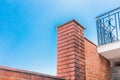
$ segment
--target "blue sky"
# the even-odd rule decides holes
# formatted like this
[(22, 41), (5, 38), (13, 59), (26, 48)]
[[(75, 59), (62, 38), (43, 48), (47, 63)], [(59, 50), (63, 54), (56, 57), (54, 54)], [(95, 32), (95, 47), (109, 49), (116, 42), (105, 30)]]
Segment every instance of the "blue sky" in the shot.
[(0, 65), (8, 66), (17, 68), (30, 70), (48, 74), (52, 74), (55, 75), (56, 73), (56, 63), (57, 43), (57, 32), (56, 27), (70, 20), (75, 19), (86, 28), (85, 32), (85, 36), (93, 42), (96, 43), (97, 41), (96, 30), (96, 26), (95, 17), (108, 11), (115, 8), (119, 7), (120, 3), (120, 0), (0, 0)]

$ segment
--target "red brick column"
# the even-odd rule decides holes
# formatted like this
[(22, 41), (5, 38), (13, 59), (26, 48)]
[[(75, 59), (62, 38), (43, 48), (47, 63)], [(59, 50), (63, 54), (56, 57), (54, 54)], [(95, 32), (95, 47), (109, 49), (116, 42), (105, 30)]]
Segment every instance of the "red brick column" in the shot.
[(58, 41), (57, 60), (58, 58), (57, 65), (57, 73), (59, 77), (63, 77), (67, 80), (85, 80), (85, 55), (84, 40), (84, 29), (77, 21), (73, 20), (65, 24), (62, 24), (64, 25), (58, 27)]

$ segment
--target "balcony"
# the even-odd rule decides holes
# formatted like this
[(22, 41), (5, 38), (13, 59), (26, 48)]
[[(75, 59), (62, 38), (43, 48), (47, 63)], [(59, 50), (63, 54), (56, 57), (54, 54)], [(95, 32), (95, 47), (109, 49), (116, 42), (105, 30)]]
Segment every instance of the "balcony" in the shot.
[(107, 59), (111, 61), (116, 63), (119, 62), (120, 62), (120, 40), (118, 41), (116, 41), (111, 43), (105, 44), (101, 46), (98, 47), (98, 53), (105, 57)]

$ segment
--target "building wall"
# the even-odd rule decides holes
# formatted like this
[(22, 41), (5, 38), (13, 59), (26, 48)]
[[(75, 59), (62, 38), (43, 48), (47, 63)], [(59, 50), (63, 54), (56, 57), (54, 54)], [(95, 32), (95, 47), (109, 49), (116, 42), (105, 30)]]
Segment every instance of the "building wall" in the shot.
[(97, 46), (95, 45), (85, 38), (85, 57), (86, 71), (86, 80), (111, 80), (110, 64), (110, 62), (106, 59), (98, 54), (97, 50)]
[(58, 28), (58, 54), (57, 52), (58, 57), (57, 72), (58, 76), (63, 77), (67, 80), (85, 80), (85, 56), (84, 41), (84, 28), (75, 21), (73, 20), (59, 27)]
[(120, 63), (115, 63), (111, 68), (112, 76), (112, 80), (120, 80)]
[[(84, 30), (82, 26), (75, 21), (73, 20), (59, 27), (58, 28), (58, 60), (57, 70), (58, 76), (63, 77), (67, 80), (111, 80), (110, 63), (108, 60), (101, 56), (99, 54), (97, 51), (97, 46), (90, 41), (86, 38), (84, 36)], [(77, 65), (76, 63), (77, 61)]]
[(0, 65), (0, 80), (64, 80), (64, 79), (54, 76), (47, 75), (34, 72), (29, 71), (21, 70), (11, 68), (1, 67)]

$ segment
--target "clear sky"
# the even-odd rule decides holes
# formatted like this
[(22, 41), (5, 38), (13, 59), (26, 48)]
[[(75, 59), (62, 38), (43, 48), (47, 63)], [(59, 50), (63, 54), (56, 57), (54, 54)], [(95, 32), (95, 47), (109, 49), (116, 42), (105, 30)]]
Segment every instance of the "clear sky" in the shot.
[(86, 28), (85, 32), (85, 36), (89, 39), (95, 43), (96, 43), (97, 39), (96, 32), (96, 26), (95, 17), (108, 11), (115, 8), (120, 7), (120, 0), (0, 0), (0, 65), (8, 66), (17, 68), (30, 70), (48, 74), (56, 74), (56, 63), (57, 43), (57, 32), (56, 27), (70, 20), (75, 19)]

